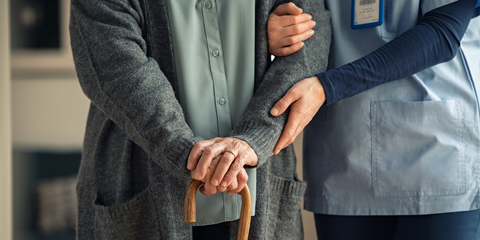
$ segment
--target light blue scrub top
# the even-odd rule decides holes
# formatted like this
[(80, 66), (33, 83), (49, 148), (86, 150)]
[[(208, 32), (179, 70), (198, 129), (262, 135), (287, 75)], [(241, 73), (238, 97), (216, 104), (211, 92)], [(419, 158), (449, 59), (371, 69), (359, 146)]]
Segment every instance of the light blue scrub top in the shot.
[[(461, 47), (454, 59), (419, 72), (412, 76), (382, 85), (355, 96), (322, 108), (304, 131), (304, 172), (308, 185), (305, 200), (305, 208), (316, 213), (343, 215), (398, 215), (429, 214), (470, 210), (480, 208), (479, 190), (480, 186), (480, 144), (478, 95), (480, 88), (480, 16), (472, 20), (461, 42)], [(431, 10), (455, 1), (451, 0), (411, 0), (405, 1), (385, 0), (383, 25), (376, 27), (352, 31), (350, 26), (351, 10), (351, 0), (326, 0), (332, 16), (333, 38), (331, 49), (330, 68), (338, 67), (363, 57), (416, 25), (422, 15)]]
[[(255, 0), (232, 1), (228, 0), (168, 0), (168, 7), (180, 94), (180, 103), (183, 109), (187, 123), (195, 135), (200, 136), (205, 139), (211, 139), (217, 137), (227, 137), (234, 126), (238, 123), (253, 95), (254, 89), (255, 11)], [(207, 197), (198, 192), (196, 200), (197, 204), (197, 220), (194, 226), (209, 225), (240, 219), (241, 195), (220, 193)], [(249, 179), (247, 183), (251, 192), (252, 202), (252, 216), (255, 212), (256, 186), (256, 169), (247, 169)]]

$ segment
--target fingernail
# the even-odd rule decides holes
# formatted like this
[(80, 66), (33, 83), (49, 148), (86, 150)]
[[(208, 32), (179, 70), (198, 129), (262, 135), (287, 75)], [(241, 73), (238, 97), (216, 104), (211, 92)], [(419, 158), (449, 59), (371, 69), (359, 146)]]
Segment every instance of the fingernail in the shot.
[(225, 182), (224, 181), (221, 185), (224, 187), (226, 187), (227, 183)]
[(269, 157), (273, 156), (275, 154), (272, 152)]
[(308, 20), (311, 20), (312, 18), (312, 16), (310, 15), (308, 15)]
[(310, 35), (313, 35), (314, 33), (313, 29), (312, 31), (311, 29), (309, 32)]
[(279, 152), (278, 150), (273, 154), (277, 155)]
[(314, 20), (312, 23), (312, 27), (315, 26), (316, 26), (316, 22)]
[(272, 108), (271, 113), (273, 115), (277, 115), (278, 113), (278, 109), (276, 108)]
[(212, 183), (212, 185), (217, 186), (218, 186), (218, 180), (213, 180)]

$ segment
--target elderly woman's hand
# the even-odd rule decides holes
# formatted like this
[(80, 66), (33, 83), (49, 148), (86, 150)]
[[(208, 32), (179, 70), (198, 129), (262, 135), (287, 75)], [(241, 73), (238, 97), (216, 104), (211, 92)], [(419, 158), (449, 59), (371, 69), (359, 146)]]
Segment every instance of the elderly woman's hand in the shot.
[[(203, 141), (196, 144), (191, 151), (187, 163), (187, 167), (191, 172), (192, 178), (206, 183), (208, 190), (213, 191), (209, 184), (216, 187), (232, 189), (235, 186), (230, 186), (235, 180), (240, 178), (240, 184), (244, 180), (245, 176), (239, 176), (240, 172), (244, 171), (244, 165), (255, 166), (258, 164), (258, 157), (254, 150), (243, 140), (235, 138), (214, 138), (214, 139)], [(212, 176), (207, 178), (207, 173)]]
[[(245, 186), (248, 180), (248, 175), (243, 167), (238, 174), (234, 177), (229, 186), (225, 186), (219, 185), (220, 186), (215, 186), (211, 184), (211, 179), (223, 154), (221, 154), (213, 159), (210, 165), (207, 170), (205, 177), (201, 180), (203, 183), (199, 189), (202, 194), (206, 196), (212, 195), (218, 192), (223, 192), (227, 191), (228, 195), (235, 193), (239, 194)], [(191, 171), (192, 179), (195, 172), (195, 169)]]

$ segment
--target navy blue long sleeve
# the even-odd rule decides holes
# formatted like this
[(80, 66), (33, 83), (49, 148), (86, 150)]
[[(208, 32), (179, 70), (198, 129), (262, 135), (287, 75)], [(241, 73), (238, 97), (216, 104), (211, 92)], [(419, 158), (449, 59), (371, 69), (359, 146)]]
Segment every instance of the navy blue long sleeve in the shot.
[(317, 74), (325, 90), (326, 96), (325, 106), (346, 98), (347, 98), (387, 82), (403, 78), (437, 64), (451, 60), (456, 54), (471, 18), (475, 15), (475, 5), (478, 0), (460, 0), (428, 12), (416, 26), (366, 56), (346, 65)]

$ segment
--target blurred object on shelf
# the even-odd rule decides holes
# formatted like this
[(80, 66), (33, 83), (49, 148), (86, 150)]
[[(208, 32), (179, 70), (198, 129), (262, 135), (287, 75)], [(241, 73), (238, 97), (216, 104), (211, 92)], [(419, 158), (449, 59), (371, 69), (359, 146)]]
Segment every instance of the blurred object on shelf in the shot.
[(11, 21), (12, 25), (11, 44), (12, 50), (13, 52), (18, 49), (53, 49), (58, 50), (60, 47), (60, 20), (60, 0), (16, 0), (11, 2)]
[(13, 190), (14, 236), (13, 240), (75, 240), (76, 236), (75, 228), (77, 215), (76, 192), (76, 177), (80, 165), (81, 157), (81, 149), (67, 151), (51, 149), (40, 149), (14, 148), (13, 153)]
[(11, 58), (12, 76), (14, 80), (18, 76), (45, 75), (51, 73), (56, 76), (60, 74), (63, 75), (71, 75), (75, 72), (73, 58), (71, 51), (68, 27), (69, 22), (70, 0), (15, 0), (10, 2), (11, 19), (10, 23), (11, 35), (10, 33), (12, 53)]
[(75, 228), (77, 213), (77, 206), (76, 193), (75, 189), (77, 177), (75, 176), (64, 178), (59, 178), (52, 180), (44, 180), (39, 182), (37, 187), (38, 205), (38, 221), (39, 229), (43, 232), (65, 231), (74, 230)]

